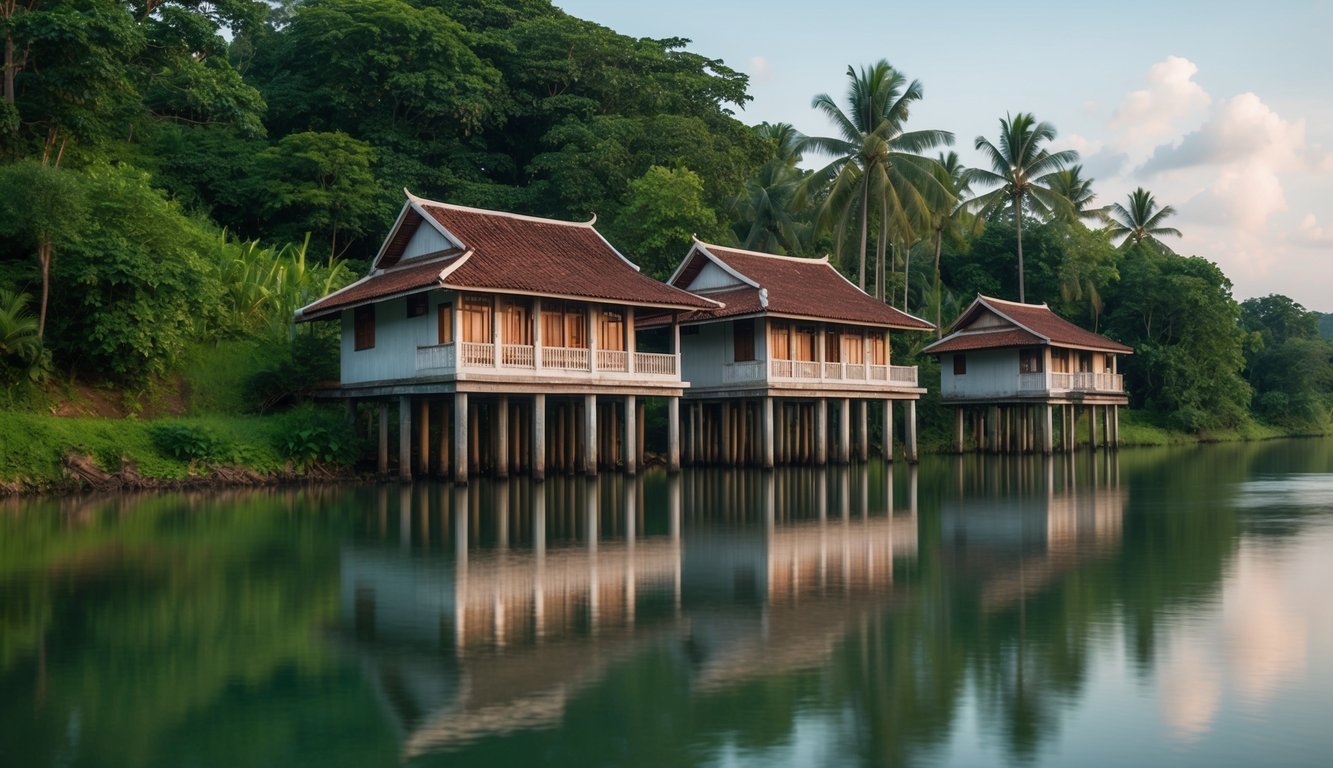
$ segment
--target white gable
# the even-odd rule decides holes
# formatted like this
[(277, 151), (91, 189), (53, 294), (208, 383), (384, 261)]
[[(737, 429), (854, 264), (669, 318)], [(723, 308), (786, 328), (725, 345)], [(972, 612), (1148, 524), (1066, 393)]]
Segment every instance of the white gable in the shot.
[(430, 226), (428, 222), (423, 222), (417, 229), (403, 251), (400, 260), (407, 260), (417, 257), (453, 249), (454, 246), (436, 227)]
[(1003, 327), (1013, 327), (1013, 323), (1003, 318), (984, 308), (983, 308), (972, 321), (963, 327), (955, 329), (955, 331), (964, 330), (976, 330), (993, 329)]
[(745, 284), (710, 260), (709, 259), (688, 286), (689, 291), (697, 291), (736, 287), (747, 287)]

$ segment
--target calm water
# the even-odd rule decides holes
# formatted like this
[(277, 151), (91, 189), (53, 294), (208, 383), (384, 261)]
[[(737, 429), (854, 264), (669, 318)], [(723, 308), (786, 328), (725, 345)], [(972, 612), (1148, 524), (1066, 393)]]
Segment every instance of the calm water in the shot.
[(0, 766), (779, 765), (1327, 765), (1333, 750), (1333, 441), (1291, 441), (1063, 459), (932, 459), (920, 465), (769, 473), (725, 473), (477, 484), (468, 490), (432, 485), (104, 497), (15, 502), (0, 507)]

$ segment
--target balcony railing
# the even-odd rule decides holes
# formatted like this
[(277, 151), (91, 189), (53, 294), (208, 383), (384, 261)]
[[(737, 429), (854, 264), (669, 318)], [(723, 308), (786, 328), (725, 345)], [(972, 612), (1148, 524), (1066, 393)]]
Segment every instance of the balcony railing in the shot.
[[(775, 360), (768, 361), (768, 376), (774, 380), (820, 382), (877, 382), (892, 386), (916, 387), (917, 382), (917, 366), (880, 365), (860, 363)], [(752, 377), (758, 379), (764, 375), (761, 367)], [(734, 367), (748, 366), (748, 363), (738, 363)]]
[[(609, 350), (591, 350), (583, 348), (547, 347), (536, 348), (532, 345), (499, 344), (499, 363), (497, 367), (496, 344), (461, 342), (440, 345), (418, 346), (416, 353), (416, 368), (417, 372), (475, 369), (515, 369), (595, 372), (631, 374), (631, 354), (625, 351)], [(632, 353), (632, 375), (676, 378), (679, 374), (679, 357), (674, 354), (646, 353)]]
[(1065, 391), (1080, 392), (1105, 392), (1124, 393), (1123, 375), (1111, 373), (1077, 372), (1041, 372), (1037, 373), (1021, 373), (1019, 379), (1019, 390), (1025, 392)]

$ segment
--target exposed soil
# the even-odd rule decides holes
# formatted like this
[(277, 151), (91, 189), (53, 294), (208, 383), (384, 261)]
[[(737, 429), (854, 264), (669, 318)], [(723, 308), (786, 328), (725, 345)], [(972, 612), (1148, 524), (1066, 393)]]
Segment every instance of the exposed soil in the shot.
[(47, 396), (51, 402), (50, 411), (53, 415), (63, 417), (123, 418), (132, 414), (142, 418), (155, 418), (184, 415), (188, 409), (188, 395), (183, 377), (177, 376), (169, 380), (157, 383), (144, 392), (135, 394), (122, 389), (94, 385), (73, 380), (50, 385), (47, 389)]

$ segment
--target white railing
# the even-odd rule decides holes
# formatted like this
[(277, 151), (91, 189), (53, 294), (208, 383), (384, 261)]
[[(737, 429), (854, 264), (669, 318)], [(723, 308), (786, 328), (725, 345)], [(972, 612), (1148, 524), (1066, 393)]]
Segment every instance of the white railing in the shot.
[(585, 348), (542, 347), (542, 367), (551, 369), (572, 370), (589, 370), (589, 350)]
[(424, 371), (442, 369), (451, 369), (455, 367), (455, 345), (450, 343), (440, 345), (418, 346), (416, 356), (416, 371)]
[(902, 385), (916, 387), (918, 378), (918, 368), (915, 366), (895, 366), (891, 365), (887, 366), (889, 379), (891, 383)]
[(760, 361), (748, 361), (744, 362), (727, 364), (723, 366), (723, 384), (763, 381), (764, 377), (764, 363)]
[[(537, 366), (536, 349), (533, 345), (502, 344), (499, 348), (500, 368), (509, 368), (576, 371), (590, 371), (629, 374), (630, 352), (616, 350), (589, 350), (585, 348), (541, 347), (541, 364)], [(464, 368), (496, 368), (496, 346), (492, 344), (467, 342), (438, 345), (418, 346), (416, 352), (416, 371), (450, 370)], [(679, 373), (679, 356), (675, 354), (645, 353), (633, 353), (633, 375), (678, 377)], [(760, 366), (752, 375), (753, 379), (763, 379), (762, 362), (744, 365)], [(595, 368), (590, 367), (590, 361), (595, 361)]]
[(532, 345), (520, 345), (506, 344), (501, 347), (502, 365), (506, 367), (516, 367), (535, 368), (534, 348)]
[(1082, 372), (1052, 372), (1048, 373), (1019, 373), (1019, 390), (1025, 392), (1064, 391), (1093, 392), (1123, 392), (1123, 378), (1122, 374)]
[(673, 354), (647, 353), (635, 353), (635, 373), (650, 375), (668, 375), (673, 376), (677, 374), (677, 355)]
[(823, 381), (857, 381), (882, 382), (891, 386), (917, 386), (917, 367), (852, 363), (779, 360), (771, 360), (768, 366), (769, 376), (774, 379), (792, 379), (816, 382)]
[(488, 366), (493, 367), (495, 363), (495, 348), (492, 344), (468, 342), (462, 342), (461, 347), (461, 367), (482, 366)]
[(596, 349), (597, 370), (601, 371), (624, 372), (628, 370), (628, 355), (625, 351)]

